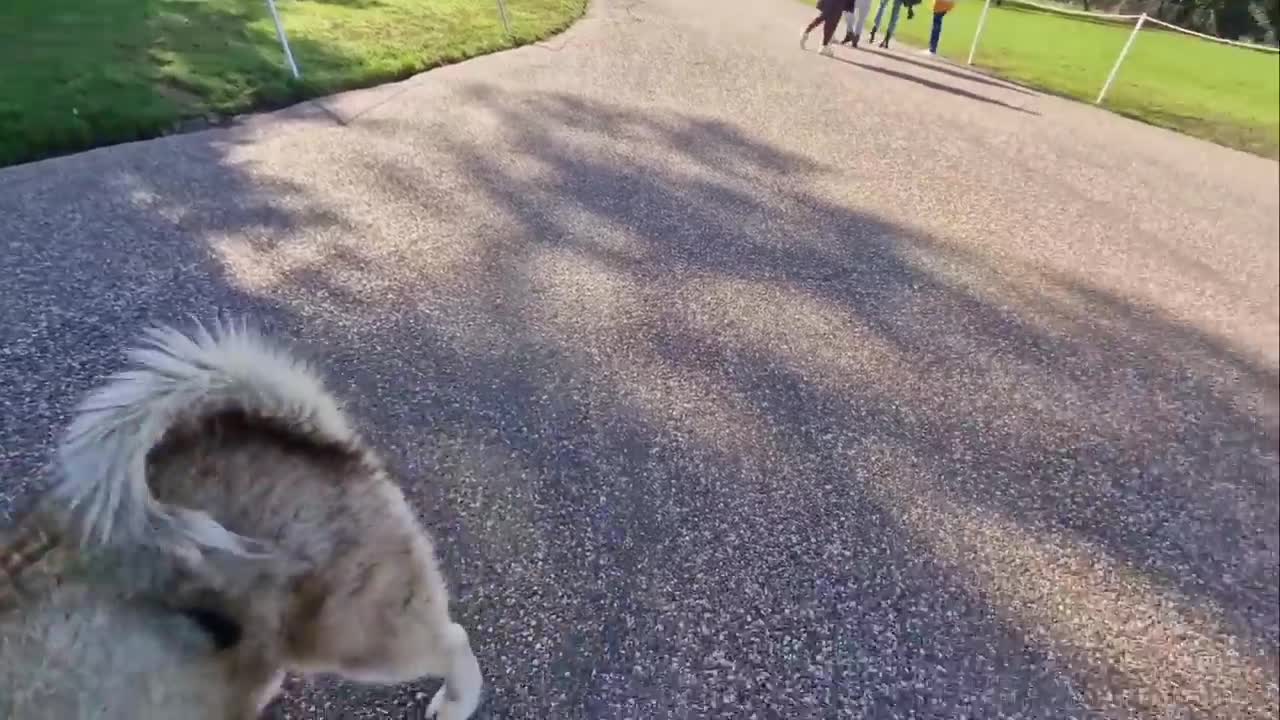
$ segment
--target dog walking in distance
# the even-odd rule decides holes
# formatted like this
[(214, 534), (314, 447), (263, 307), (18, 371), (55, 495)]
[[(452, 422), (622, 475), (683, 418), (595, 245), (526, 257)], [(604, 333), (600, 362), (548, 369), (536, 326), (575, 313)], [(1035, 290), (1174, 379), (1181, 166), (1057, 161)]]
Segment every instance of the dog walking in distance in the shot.
[(480, 702), (482, 679), (466, 630), (450, 618), (448, 592), (430, 539), (381, 462), (310, 366), (242, 324), (188, 332), (156, 327), (128, 354), (133, 366), (109, 379), (81, 403), (58, 450), (57, 478), (31, 511), (0, 536), (0, 718), (94, 720), (250, 720), (278, 693), (285, 672), (332, 673), (361, 682), (398, 683), (426, 676), (443, 678), (444, 684), (428, 706), (427, 718), (467, 720)]

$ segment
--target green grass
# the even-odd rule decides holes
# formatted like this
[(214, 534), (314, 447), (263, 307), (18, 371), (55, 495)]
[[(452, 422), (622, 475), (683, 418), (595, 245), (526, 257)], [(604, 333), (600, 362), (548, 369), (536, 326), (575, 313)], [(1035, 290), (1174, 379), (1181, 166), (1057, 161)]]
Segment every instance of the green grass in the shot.
[(308, 97), (398, 79), (429, 68), (540, 39), (565, 28), (585, 10), (586, 0), (508, 0), (514, 37), (504, 34), (495, 0), (277, 0), (302, 79), (296, 82), (289, 77), (265, 0), (0, 0), (0, 166), (117, 142), (156, 136), (193, 117), (225, 116), (250, 110), (282, 106)]
[[(1232, 47), (1167, 31), (1142, 30), (1103, 105), (1123, 115), (1267, 157), (1280, 158), (1280, 55)], [(974, 64), (1037, 88), (1093, 103), (1132, 27), (1065, 17), (1007, 3), (1002, 7), (991, 6)], [(982, 5), (981, 0), (961, 0), (945, 20), (939, 53), (962, 63), (967, 57)], [(931, 2), (924, 2), (910, 22), (903, 11), (896, 37), (912, 45), (927, 46), (931, 20)]]

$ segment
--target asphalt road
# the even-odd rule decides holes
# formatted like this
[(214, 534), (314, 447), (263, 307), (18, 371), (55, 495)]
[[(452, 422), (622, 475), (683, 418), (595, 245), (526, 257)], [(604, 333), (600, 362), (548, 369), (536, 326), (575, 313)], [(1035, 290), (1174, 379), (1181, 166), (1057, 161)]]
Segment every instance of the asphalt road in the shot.
[[(1276, 164), (903, 53), (841, 50), (833, 61), (798, 49), (798, 31), (813, 11), (783, 0), (596, 0), (586, 20), (552, 41), (218, 129), (0, 170), (0, 476), (8, 499), (28, 489), (77, 395), (120, 362), (119, 349), (146, 321), (246, 312), (307, 343), (391, 458), (436, 535), (490, 686), (482, 718), (1271, 718), (1278, 699), (1278, 522), (1280, 183)], [(382, 690), (294, 681), (282, 717), (404, 717), (431, 686)]]

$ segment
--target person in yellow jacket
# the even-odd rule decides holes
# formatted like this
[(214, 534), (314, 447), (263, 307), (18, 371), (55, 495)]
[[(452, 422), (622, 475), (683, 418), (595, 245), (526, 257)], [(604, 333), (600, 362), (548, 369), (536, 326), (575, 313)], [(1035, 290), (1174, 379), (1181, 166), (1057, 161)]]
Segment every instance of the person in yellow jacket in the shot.
[(955, 5), (955, 0), (934, 0), (933, 13), (933, 19), (928, 52), (936, 56), (942, 30), (943, 18)]

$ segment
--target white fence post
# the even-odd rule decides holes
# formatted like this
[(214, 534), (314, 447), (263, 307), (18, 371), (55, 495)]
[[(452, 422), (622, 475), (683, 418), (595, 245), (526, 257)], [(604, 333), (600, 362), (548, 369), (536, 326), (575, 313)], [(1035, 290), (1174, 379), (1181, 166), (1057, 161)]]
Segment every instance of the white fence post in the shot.
[(978, 22), (972, 42), (966, 65), (972, 65), (974, 59), (980, 36), (982, 32), (990, 5), (991, 0), (985, 0)]
[(1105, 96), (1112, 84), (1122, 64), (1130, 50), (1138, 34), (1147, 18), (1146, 13), (1142, 13), (1139, 17), (1138, 21), (1126, 42), (1094, 104), (1101, 104)]
[(287, 63), (294, 79), (298, 79), (301, 76), (292, 54), (286, 34), (276, 8), (274, 0), (267, 0), (267, 1), (283, 51)]
[(497, 0), (497, 3), (500, 15), (506, 34), (510, 37), (512, 33), (508, 12), (505, 0)]

